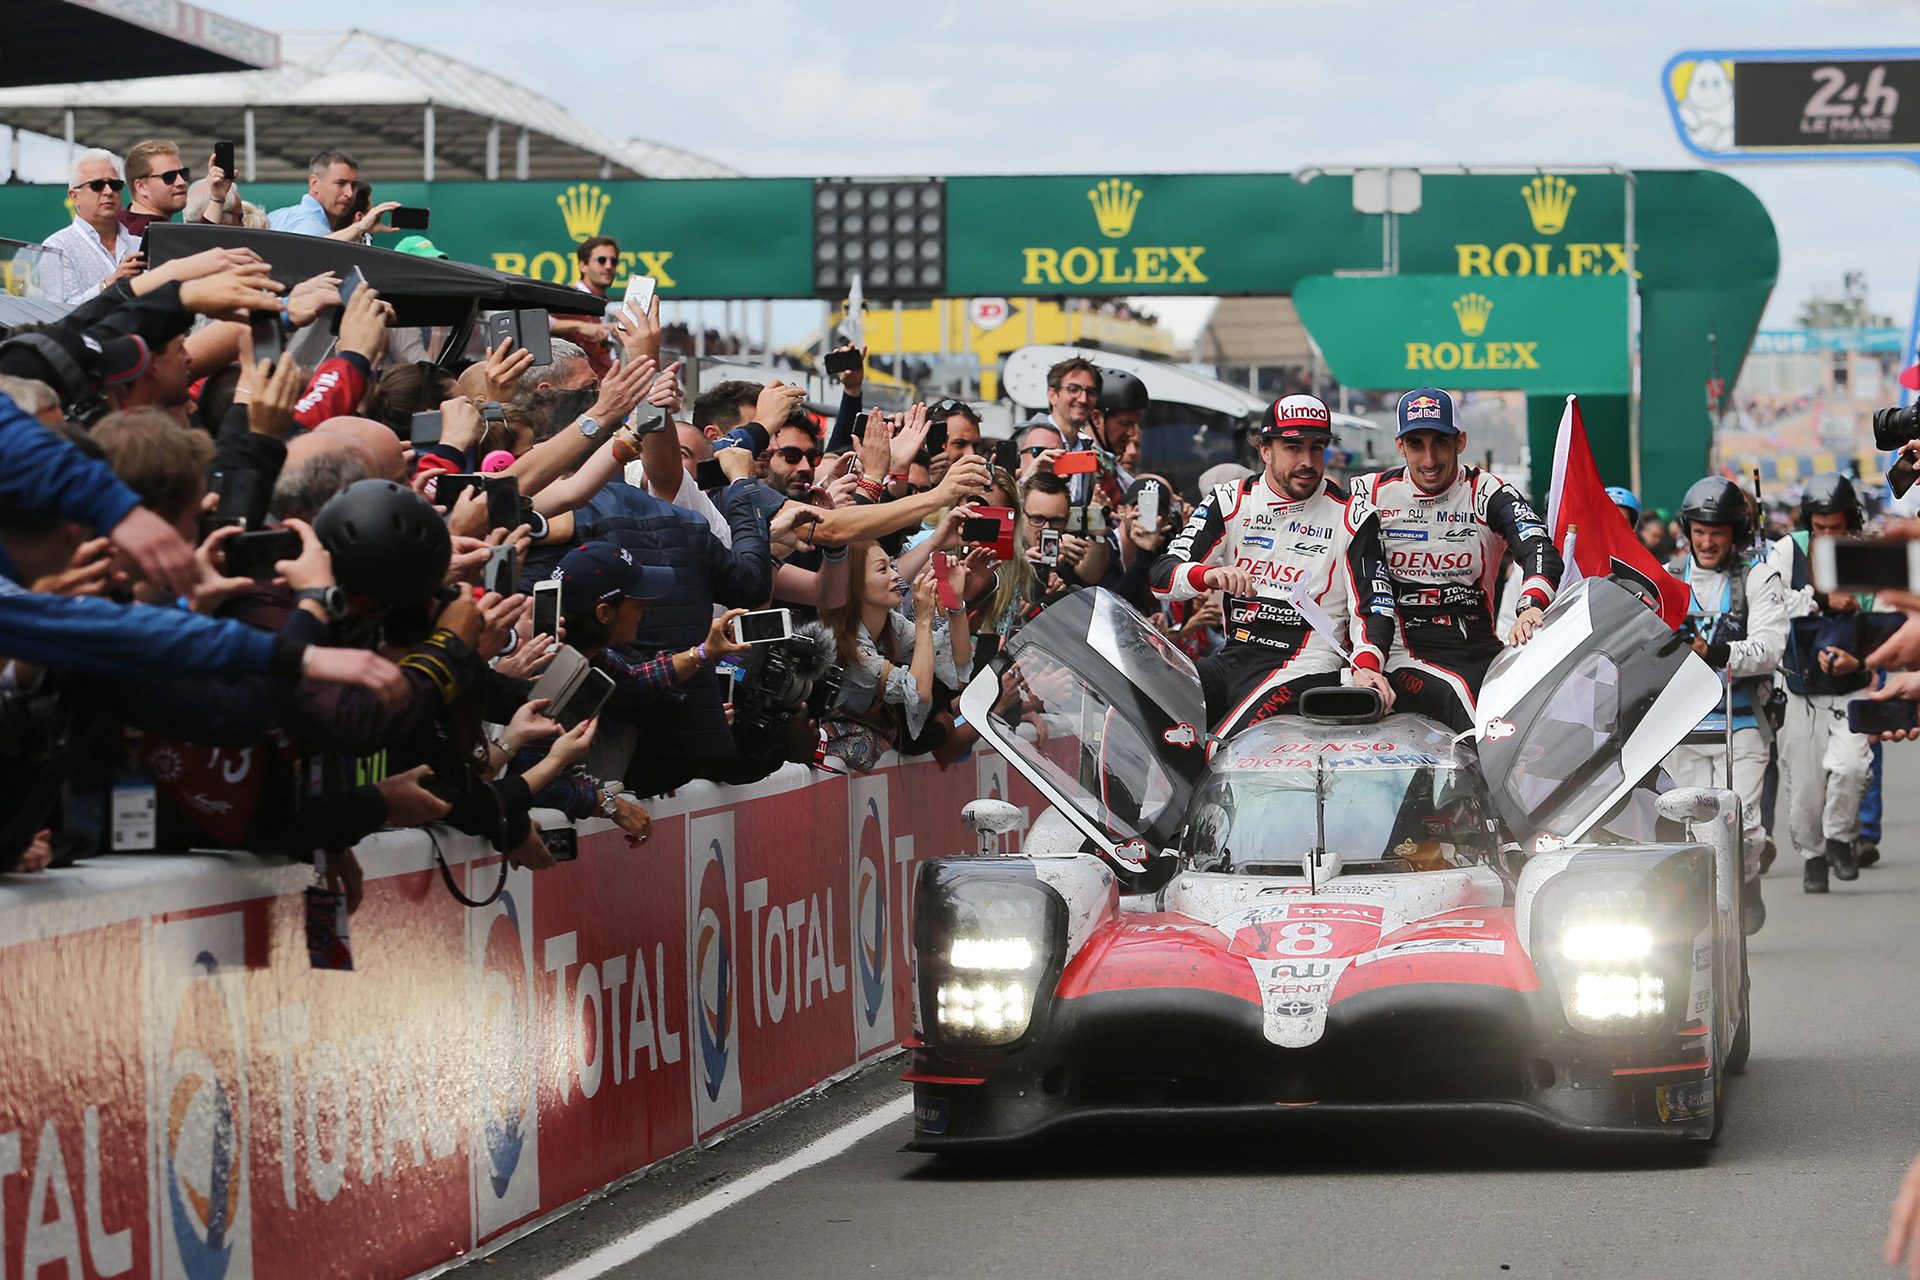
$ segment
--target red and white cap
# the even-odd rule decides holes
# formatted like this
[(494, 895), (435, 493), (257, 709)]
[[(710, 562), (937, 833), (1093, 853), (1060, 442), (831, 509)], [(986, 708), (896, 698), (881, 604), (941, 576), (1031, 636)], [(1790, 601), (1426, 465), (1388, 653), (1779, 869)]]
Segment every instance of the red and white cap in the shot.
[(1310, 394), (1291, 394), (1276, 401), (1263, 416), (1260, 432), (1264, 439), (1308, 439), (1331, 440), (1332, 434), (1330, 410), (1324, 401)]

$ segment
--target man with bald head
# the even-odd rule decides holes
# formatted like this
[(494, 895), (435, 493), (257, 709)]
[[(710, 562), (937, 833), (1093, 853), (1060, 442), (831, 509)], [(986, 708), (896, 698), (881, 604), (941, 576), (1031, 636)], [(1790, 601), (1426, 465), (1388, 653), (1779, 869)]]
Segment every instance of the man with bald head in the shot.
[(405, 484), (411, 476), (416, 452), (384, 423), (357, 416), (338, 416), (323, 421), (316, 429), (316, 433), (338, 433), (353, 438), (363, 445), (373, 460), (372, 476)]
[(372, 449), (354, 435), (343, 431), (317, 430), (297, 437), (287, 444), (286, 459), (273, 488), (269, 511), (282, 521), (293, 518), (311, 521), (330, 498), (355, 482), (377, 475), (378, 462)]

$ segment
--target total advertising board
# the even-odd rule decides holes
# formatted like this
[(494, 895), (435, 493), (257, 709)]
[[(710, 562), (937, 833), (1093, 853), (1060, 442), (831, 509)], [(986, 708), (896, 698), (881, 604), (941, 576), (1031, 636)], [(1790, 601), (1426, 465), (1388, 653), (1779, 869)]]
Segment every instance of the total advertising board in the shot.
[[(869, 776), (837, 779), (795, 768), (751, 788), (691, 787), (656, 806), (653, 839), (636, 851), (604, 823), (583, 827), (580, 859), (537, 874), (512, 869), (497, 900), (469, 911), (445, 892), (420, 832), (382, 833), (360, 848), (369, 881), (352, 926), (353, 972), (313, 971), (304, 945), (304, 872), (247, 857), (109, 861), (90, 871), (92, 892), (53, 902), (37, 893), (0, 895), (0, 1017), (10, 1033), (0, 1103), (0, 1278), (150, 1276), (197, 1280), (279, 1277), (408, 1277), (521, 1233), (588, 1194), (760, 1114), (899, 1045), (910, 1024), (907, 908), (916, 863), (976, 847), (957, 814), (977, 794), (1035, 799), (997, 757), (985, 752), (945, 772), (929, 761), (895, 762)], [(486, 897), (501, 876), (492, 851), (441, 834), (441, 844), (469, 896)]]

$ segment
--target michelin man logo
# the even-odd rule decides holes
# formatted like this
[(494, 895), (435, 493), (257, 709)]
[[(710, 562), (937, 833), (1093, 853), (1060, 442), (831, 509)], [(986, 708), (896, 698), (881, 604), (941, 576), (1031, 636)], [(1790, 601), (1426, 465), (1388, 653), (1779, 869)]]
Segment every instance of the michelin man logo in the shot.
[(1705, 59), (1677, 64), (1672, 72), (1672, 90), (1682, 126), (1690, 143), (1702, 151), (1714, 152), (1731, 150), (1734, 146), (1734, 125), (1733, 64), (1729, 61)]

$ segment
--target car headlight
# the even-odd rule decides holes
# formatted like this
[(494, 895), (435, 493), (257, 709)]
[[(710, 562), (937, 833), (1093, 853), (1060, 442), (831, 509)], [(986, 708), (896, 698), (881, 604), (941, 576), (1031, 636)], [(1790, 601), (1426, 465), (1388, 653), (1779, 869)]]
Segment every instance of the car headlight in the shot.
[(1064, 943), (1064, 906), (1056, 892), (1033, 877), (1030, 865), (1018, 860), (942, 860), (924, 864), (916, 896), (915, 940), (922, 1033), (950, 1048), (1001, 1047), (1017, 1042), (1029, 1029), (1044, 984)]
[(1687, 875), (1662, 874), (1668, 869), (1630, 866), (1587, 872), (1572, 869), (1547, 884), (1536, 900), (1533, 936), (1548, 943), (1537, 951), (1556, 986), (1567, 1023), (1579, 1032), (1601, 1036), (1640, 1035), (1667, 1027), (1671, 1003), (1685, 1004), (1694, 932), (1688, 919)]

